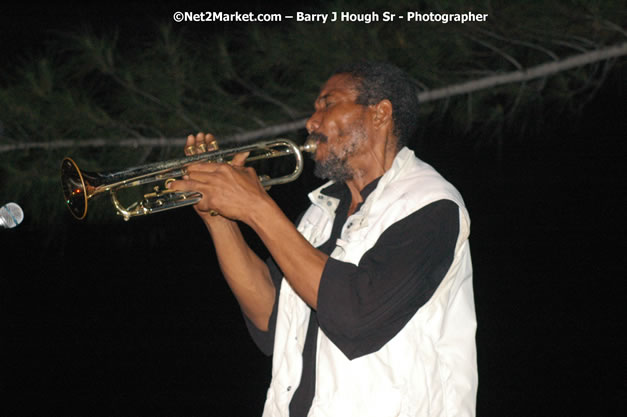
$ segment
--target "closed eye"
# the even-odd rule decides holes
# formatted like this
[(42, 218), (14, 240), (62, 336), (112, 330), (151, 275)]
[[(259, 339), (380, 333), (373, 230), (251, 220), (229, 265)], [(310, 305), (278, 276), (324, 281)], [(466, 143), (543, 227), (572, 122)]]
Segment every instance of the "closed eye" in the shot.
[(319, 97), (318, 102), (322, 108), (326, 108), (325, 109), (335, 104), (333, 100), (330, 100), (330, 94), (326, 94), (326, 95)]

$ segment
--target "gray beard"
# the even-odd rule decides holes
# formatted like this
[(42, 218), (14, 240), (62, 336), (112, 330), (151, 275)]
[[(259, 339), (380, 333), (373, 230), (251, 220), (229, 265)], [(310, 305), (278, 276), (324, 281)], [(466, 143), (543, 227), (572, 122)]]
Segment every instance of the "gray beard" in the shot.
[(315, 165), (314, 174), (318, 178), (330, 180), (337, 182), (342, 182), (353, 178), (354, 174), (346, 159), (342, 159), (334, 154), (330, 154), (326, 160), (322, 161), (316, 161)]
[[(316, 161), (314, 175), (319, 178), (331, 180), (337, 182), (342, 182), (354, 178), (355, 172), (348, 162), (350, 156), (354, 155), (359, 145), (365, 141), (366, 135), (361, 123), (355, 123), (352, 127), (353, 134), (349, 142), (345, 146), (344, 150), (341, 152), (341, 156), (331, 151), (325, 161)], [(324, 143), (328, 142), (328, 138), (324, 134), (314, 133), (309, 137)]]

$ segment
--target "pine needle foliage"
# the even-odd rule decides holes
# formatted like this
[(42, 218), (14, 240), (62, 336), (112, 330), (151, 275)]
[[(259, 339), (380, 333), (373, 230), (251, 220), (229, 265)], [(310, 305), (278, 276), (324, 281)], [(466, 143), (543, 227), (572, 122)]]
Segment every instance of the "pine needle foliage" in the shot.
[[(181, 155), (180, 145), (136, 149), (114, 146), (123, 138), (182, 138), (191, 132), (210, 131), (221, 137), (308, 117), (319, 88), (334, 68), (348, 61), (366, 59), (389, 61), (407, 70), (422, 91), (530, 67), (625, 41), (625, 10), (623, 1), (479, 1), (470, 6), (465, 1), (403, 0), (394, 3), (366, 0), (356, 5), (348, 1), (333, 1), (309, 10), (319, 13), (341, 12), (364, 13), (389, 11), (401, 16), (412, 10), (423, 13), (488, 13), (488, 21), (475, 23), (401, 22), (341, 22), (320, 24), (285, 21), (279, 24), (224, 24), (209, 28), (193, 24), (174, 24), (168, 16), (154, 26), (153, 36), (132, 37), (116, 27), (105, 33), (85, 30), (57, 35), (42, 56), (27, 57), (0, 78), (0, 145), (35, 142), (51, 144), (47, 149), (0, 152), (0, 201), (20, 201), (35, 226), (65, 222), (69, 216), (62, 201), (59, 180), (59, 165), (63, 156), (72, 155), (79, 165), (91, 170), (121, 168)], [(525, 140), (558, 117), (577, 114), (611, 73), (625, 72), (624, 62), (608, 60), (521, 84), (513, 84), (424, 104), (420, 111), (423, 122), (414, 146), (447, 140), (451, 143), (473, 143), (477, 148), (502, 148), (508, 141)], [(71, 139), (77, 142), (93, 138), (104, 139), (109, 146), (89, 147), (55, 147), (58, 140)], [(89, 219), (101, 222), (113, 220), (109, 209), (90, 213)]]

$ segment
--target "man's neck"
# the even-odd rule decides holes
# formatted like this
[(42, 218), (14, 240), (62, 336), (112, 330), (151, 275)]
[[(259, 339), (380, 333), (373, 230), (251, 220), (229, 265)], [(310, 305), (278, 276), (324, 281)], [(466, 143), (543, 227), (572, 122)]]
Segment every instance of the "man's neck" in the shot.
[(367, 146), (363, 148), (364, 152), (357, 153), (349, 162), (353, 172), (353, 177), (345, 182), (350, 190), (352, 198), (349, 211), (349, 215), (353, 213), (357, 206), (363, 201), (361, 193), (364, 188), (373, 181), (386, 173), (391, 167), (395, 158), (399, 151), (397, 139), (388, 135), (384, 140), (373, 141)]
[(363, 175), (354, 175), (354, 177), (345, 182), (351, 194), (351, 202), (349, 210), (349, 217), (363, 201), (362, 193), (365, 188), (386, 173), (388, 171), (392, 164), (386, 164), (385, 169), (371, 169), (369, 172), (370, 175), (364, 175), (364, 172), (359, 172)]

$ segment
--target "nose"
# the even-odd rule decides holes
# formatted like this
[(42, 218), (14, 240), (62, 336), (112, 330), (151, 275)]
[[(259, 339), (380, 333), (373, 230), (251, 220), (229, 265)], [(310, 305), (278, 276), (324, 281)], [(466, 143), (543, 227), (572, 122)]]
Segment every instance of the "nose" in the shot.
[(321, 118), (318, 111), (315, 111), (306, 122), (306, 128), (309, 134), (310, 134), (316, 130), (320, 127), (320, 124)]

